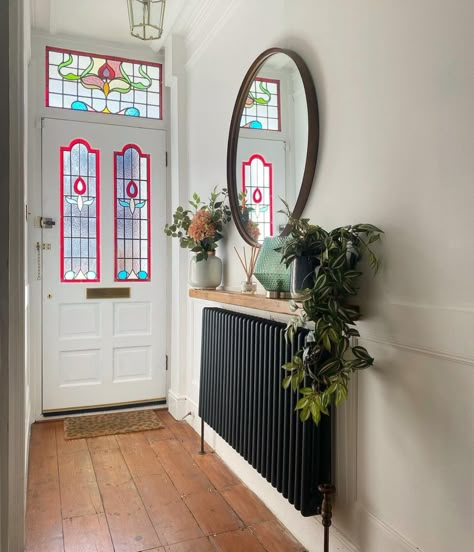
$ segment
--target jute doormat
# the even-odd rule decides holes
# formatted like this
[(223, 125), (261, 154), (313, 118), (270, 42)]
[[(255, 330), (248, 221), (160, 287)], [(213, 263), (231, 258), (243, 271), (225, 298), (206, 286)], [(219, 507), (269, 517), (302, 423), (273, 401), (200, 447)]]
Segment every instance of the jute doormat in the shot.
[(113, 434), (117, 434), (148, 430), (159, 429), (163, 427), (163, 425), (156, 414), (153, 410), (141, 410), (137, 411), (129, 411), (72, 417), (64, 419), (64, 431), (65, 439), (74, 439), (94, 437)]

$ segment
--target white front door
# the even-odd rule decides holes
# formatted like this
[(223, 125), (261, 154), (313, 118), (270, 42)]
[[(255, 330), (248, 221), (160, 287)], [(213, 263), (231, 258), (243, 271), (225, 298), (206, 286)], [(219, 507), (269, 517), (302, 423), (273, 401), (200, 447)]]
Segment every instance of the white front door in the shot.
[(163, 400), (166, 394), (166, 245), (163, 231), (166, 200), (165, 131), (44, 119), (42, 135), (42, 203), (43, 225), (42, 235), (43, 351), (43, 412), (51, 412)]

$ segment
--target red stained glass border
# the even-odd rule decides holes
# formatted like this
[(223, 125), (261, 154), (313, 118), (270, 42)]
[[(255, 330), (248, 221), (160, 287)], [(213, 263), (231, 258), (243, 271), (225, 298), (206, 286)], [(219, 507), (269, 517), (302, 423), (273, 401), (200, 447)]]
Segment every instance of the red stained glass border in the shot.
[(242, 173), (242, 190), (244, 194), (246, 194), (245, 175), (245, 167), (250, 167), (254, 159), (258, 159), (263, 162), (264, 167), (269, 167), (269, 205), (270, 215), (269, 226), (270, 232), (269, 236), (273, 236), (273, 167), (272, 163), (266, 161), (264, 157), (260, 154), (256, 153), (251, 156), (248, 161), (243, 161), (242, 164), (241, 175)]
[[(60, 270), (61, 268), (60, 281), (63, 283), (81, 283), (100, 282), (100, 149), (93, 149), (87, 141), (81, 138), (77, 138), (70, 142), (69, 146), (61, 146), (60, 149)], [(93, 279), (78, 280), (76, 279), (69, 280), (64, 278), (64, 196), (64, 152), (68, 151), (72, 153), (72, 148), (77, 144), (81, 144), (85, 146), (88, 152), (95, 155), (96, 167), (96, 245), (97, 278)], [(79, 175), (83, 177), (87, 175)]]
[[(135, 144), (129, 143), (124, 146), (121, 151), (114, 151), (114, 281), (119, 282), (150, 282), (152, 273), (151, 242), (151, 155), (143, 152), (139, 146)], [(138, 152), (140, 159), (145, 158), (147, 165), (147, 223), (147, 244), (148, 266), (148, 277), (144, 279), (121, 279), (117, 278), (118, 270), (117, 231), (117, 205), (118, 201), (117, 184), (118, 180), (117, 171), (117, 160), (119, 156), (124, 156), (127, 149), (133, 148)]]

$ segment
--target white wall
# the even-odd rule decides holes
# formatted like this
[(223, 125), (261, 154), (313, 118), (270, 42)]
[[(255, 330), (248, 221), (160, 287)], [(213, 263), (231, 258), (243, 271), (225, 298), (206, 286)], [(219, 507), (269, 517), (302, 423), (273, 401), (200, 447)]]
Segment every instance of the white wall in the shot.
[[(321, 139), (316, 177), (305, 215), (328, 229), (346, 223), (372, 222), (387, 232), (380, 250), (383, 267), (375, 280), (368, 276), (362, 291), (362, 342), (375, 356), (377, 365), (359, 375), (353, 410), (357, 430), (353, 456), (347, 465), (357, 466), (354, 474), (339, 469), (338, 487), (346, 491), (336, 510), (335, 525), (360, 552), (376, 552), (469, 550), (474, 546), (470, 523), (472, 519), (473, 412), (474, 304), (472, 285), (474, 242), (474, 195), (473, 176), (474, 81), (472, 67), (474, 6), (470, 0), (361, 1), (301, 0), (226, 1), (221, 20), (213, 16), (214, 28), (201, 28), (201, 44), (197, 39), (198, 29), (188, 41), (188, 61), (185, 68), (187, 152), (181, 154), (182, 174), (190, 176), (180, 181), (181, 190), (196, 191), (204, 196), (215, 186), (226, 186), (226, 143), (232, 108), (241, 79), (256, 56), (270, 46), (293, 48), (306, 60), (316, 84), (320, 105)], [(195, 402), (198, 377), (194, 346), (200, 328), (194, 319), (196, 306), (188, 305), (189, 362), (186, 369), (174, 364), (181, 388)], [(243, 244), (233, 228), (225, 245), (217, 251), (226, 262), (225, 285), (236, 288), (243, 277), (231, 246)], [(314, 550), (321, 550), (314, 525), (297, 523), (292, 529)], [(338, 450), (347, 445), (347, 435), (340, 432), (336, 438)], [(278, 510), (277, 499), (261, 492), (263, 499)], [(228, 456), (228, 460), (237, 470), (239, 461)]]

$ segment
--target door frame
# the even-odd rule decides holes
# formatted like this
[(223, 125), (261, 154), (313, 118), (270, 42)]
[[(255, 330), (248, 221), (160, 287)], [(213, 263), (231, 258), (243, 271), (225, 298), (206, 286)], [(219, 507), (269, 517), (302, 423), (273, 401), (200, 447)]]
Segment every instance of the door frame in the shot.
[[(45, 33), (32, 33), (32, 57), (29, 68), (29, 107), (28, 126), (29, 130), (28, 181), (28, 224), (27, 251), (30, 287), (30, 316), (29, 320), (30, 348), (27, 363), (30, 378), (31, 416), (32, 420), (44, 419), (42, 412), (42, 298), (41, 292), (42, 281), (37, 279), (37, 261), (36, 242), (41, 243), (41, 232), (37, 217), (41, 216), (42, 168), (42, 118), (65, 120), (71, 122), (86, 122), (112, 126), (130, 127), (162, 130), (166, 132), (166, 150), (169, 151), (169, 102), (168, 91), (162, 82), (163, 119), (159, 121), (144, 119), (138, 120), (126, 117), (85, 112), (74, 112), (70, 110), (44, 107), (45, 76), (45, 61), (44, 54), (46, 46), (78, 50), (160, 63), (164, 64), (164, 59), (146, 46), (131, 48), (98, 41), (87, 41), (56, 36)], [(166, 166), (166, 198), (170, 202), (170, 167)], [(169, 293), (167, 293), (166, 313), (170, 313)], [(166, 349), (168, 350), (170, 336), (166, 335)], [(166, 388), (169, 389), (169, 372), (167, 372)], [(168, 287), (170, 284), (170, 271), (168, 270)], [(161, 78), (164, 80), (164, 70)]]
[(0, 375), (2, 383), (0, 392), (0, 549), (7, 552), (24, 549), (25, 483), (26, 479), (29, 426), (28, 406), (29, 402), (25, 379), (25, 327), (27, 318), (25, 260), (25, 220), (24, 216), (25, 188), (26, 139), (24, 122), (26, 118), (25, 60), (27, 56), (29, 29), (25, 20), (25, 5), (23, 1), (15, 2), (3, 2), (0, 7), (0, 43), (2, 47), (0, 66), (7, 76), (7, 86), (0, 90), (0, 97), (4, 108), (0, 118), (0, 148), (5, 169), (1, 176), (3, 201), (0, 207), (0, 250), (9, 262), (3, 262), (0, 271), (0, 282), (3, 293), (0, 299)]

